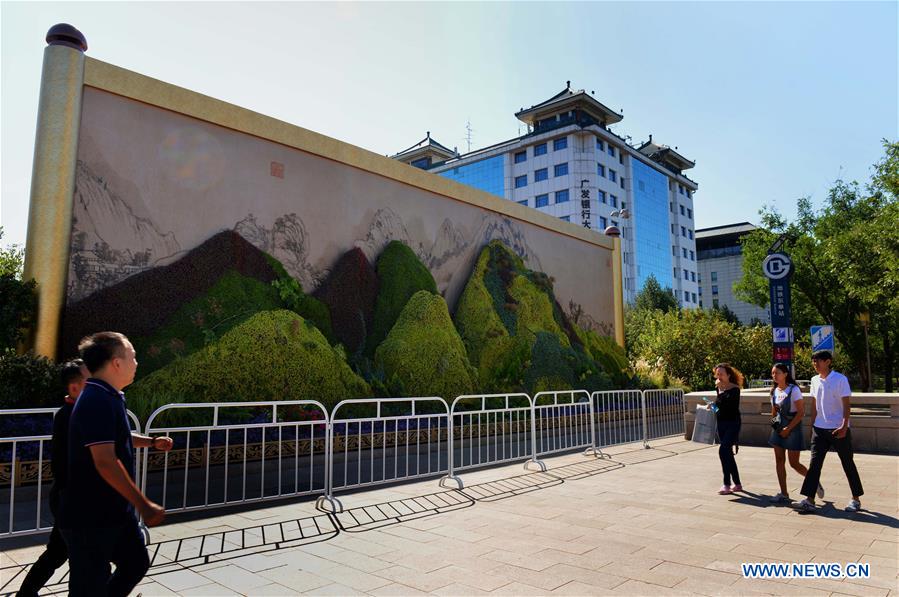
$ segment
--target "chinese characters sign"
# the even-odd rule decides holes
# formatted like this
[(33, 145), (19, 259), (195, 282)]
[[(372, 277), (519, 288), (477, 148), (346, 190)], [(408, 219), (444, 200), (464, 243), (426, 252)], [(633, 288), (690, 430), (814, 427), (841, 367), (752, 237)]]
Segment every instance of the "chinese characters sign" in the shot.
[(587, 228), (592, 228), (591, 216), (590, 189), (581, 189), (580, 193), (581, 199), (581, 215), (582, 225)]

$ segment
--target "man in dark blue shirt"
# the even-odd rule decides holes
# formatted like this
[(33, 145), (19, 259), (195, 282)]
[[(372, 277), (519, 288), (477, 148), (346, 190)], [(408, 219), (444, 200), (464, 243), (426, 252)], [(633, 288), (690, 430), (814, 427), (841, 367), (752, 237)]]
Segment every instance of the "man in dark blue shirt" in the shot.
[[(71, 596), (126, 596), (137, 584), (149, 568), (149, 560), (138, 522), (137, 513), (149, 527), (161, 524), (165, 509), (146, 498), (134, 483), (134, 448), (151, 447), (166, 450), (171, 448), (171, 439), (132, 435), (126, 411), (123, 389), (133, 381), (137, 366), (135, 350), (125, 335), (114, 332), (101, 332), (86, 338), (79, 344), (79, 352), (92, 376), (87, 382), (73, 409), (69, 427), (69, 485), (64, 495), (60, 524), (68, 548), (70, 565), (69, 590)], [(110, 562), (116, 565), (115, 573), (110, 575)]]
[(68, 428), (73, 407), (84, 386), (89, 373), (81, 358), (62, 364), (61, 371), (62, 382), (67, 392), (63, 405), (55, 414), (53, 420), (53, 432), (51, 446), (51, 468), (53, 475), (53, 483), (49, 496), (49, 504), (55, 523), (51, 531), (45, 551), (41, 555), (30, 568), (17, 593), (18, 597), (28, 597), (37, 596), (39, 591), (46, 583), (57, 569), (67, 561), (67, 549), (58, 524), (61, 492), (67, 487), (67, 454)]

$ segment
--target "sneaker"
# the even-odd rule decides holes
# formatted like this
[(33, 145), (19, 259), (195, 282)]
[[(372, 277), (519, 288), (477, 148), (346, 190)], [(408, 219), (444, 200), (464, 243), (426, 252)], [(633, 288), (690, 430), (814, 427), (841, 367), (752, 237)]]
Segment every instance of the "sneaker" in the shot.
[(822, 485), (819, 484), (819, 485), (816, 491), (816, 496), (817, 494), (818, 499), (823, 499), (825, 495), (825, 491)]
[(719, 495), (725, 495), (732, 494), (733, 492), (731, 488), (727, 485), (722, 485), (718, 492)]
[(789, 496), (782, 493), (778, 493), (768, 499), (769, 503), (773, 503), (775, 504), (780, 503), (791, 502)]
[(849, 512), (857, 512), (861, 509), (861, 505), (859, 500), (852, 499), (847, 505), (844, 509), (844, 511)]
[(816, 508), (815, 504), (811, 502), (807, 499), (803, 499), (797, 506), (797, 511), (801, 514), (810, 514), (815, 512)]
[(742, 485), (740, 484), (736, 484), (731, 488), (732, 492), (739, 492), (743, 491)]

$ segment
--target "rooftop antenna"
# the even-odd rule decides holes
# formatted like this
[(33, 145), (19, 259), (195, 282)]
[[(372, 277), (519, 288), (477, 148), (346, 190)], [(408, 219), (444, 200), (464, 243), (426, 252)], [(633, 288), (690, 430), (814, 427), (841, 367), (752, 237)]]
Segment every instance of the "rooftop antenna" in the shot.
[(466, 135), (465, 139), (467, 144), (467, 152), (471, 152), (472, 133), (475, 131), (471, 127), (470, 118), (466, 123)]

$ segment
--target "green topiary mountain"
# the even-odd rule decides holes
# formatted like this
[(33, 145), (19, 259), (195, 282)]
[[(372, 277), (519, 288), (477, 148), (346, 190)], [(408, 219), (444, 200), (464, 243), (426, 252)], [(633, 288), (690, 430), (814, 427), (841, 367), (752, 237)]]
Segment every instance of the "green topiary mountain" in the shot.
[(349, 368), (341, 351), (331, 347), (320, 331), (309, 322), (291, 311), (277, 310), (257, 313), (206, 347), (143, 378), (128, 389), (129, 406), (140, 416), (145, 416), (156, 406), (172, 402), (194, 402), (315, 399), (329, 408), (342, 399), (370, 396), (370, 387)]
[(592, 330), (584, 330), (575, 326), (576, 331), (584, 347), (585, 352), (594, 360), (602, 364), (604, 370), (608, 374), (616, 388), (623, 388), (630, 382), (629, 364), (625, 350), (612, 338), (600, 335)]
[(399, 241), (390, 241), (378, 257), (376, 266), (379, 288), (375, 305), (374, 318), (372, 329), (366, 340), (366, 351), (370, 356), (391, 330), (409, 299), (418, 291), (425, 290), (433, 294), (437, 294), (436, 282), (430, 272), (409, 247)]
[(509, 391), (522, 389), (532, 392), (547, 389), (604, 389), (610, 385), (602, 365), (586, 354), (576, 331), (555, 300), (551, 279), (544, 274), (527, 269), (522, 260), (500, 241), (494, 240), (482, 250), (467, 284), (459, 300), (454, 320), (472, 363), (477, 368), (483, 391)]
[(407, 396), (441, 396), (449, 400), (459, 395), (473, 392), (477, 386), (477, 372), (470, 364), (463, 344), (451, 320), (445, 301), (441, 296), (422, 289), (410, 298), (387, 337), (378, 347), (375, 354), (375, 365), (382, 367), (386, 375), (400, 383)]

